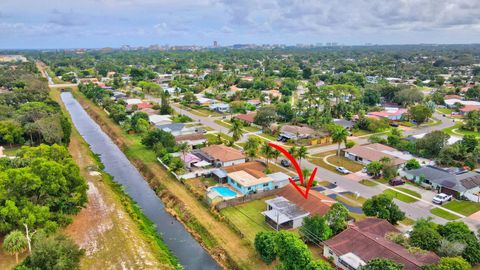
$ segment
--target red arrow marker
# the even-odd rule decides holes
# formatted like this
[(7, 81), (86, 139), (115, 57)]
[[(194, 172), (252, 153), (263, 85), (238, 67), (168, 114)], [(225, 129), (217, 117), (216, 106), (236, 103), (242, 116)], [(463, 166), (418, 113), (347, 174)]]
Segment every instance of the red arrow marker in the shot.
[[(304, 183), (304, 178), (299, 165), (296, 160), (287, 150), (280, 146), (270, 142), (269, 145), (270, 146), (276, 149), (286, 156), (291, 162), (294, 166), (296, 170), (300, 180), (302, 186)], [(290, 182), (301, 195), (306, 199), (308, 199), (308, 195), (310, 190), (311, 185), (314, 179), (316, 174), (317, 168), (315, 168), (312, 173), (306, 186), (305, 193), (290, 177), (289, 180)]]

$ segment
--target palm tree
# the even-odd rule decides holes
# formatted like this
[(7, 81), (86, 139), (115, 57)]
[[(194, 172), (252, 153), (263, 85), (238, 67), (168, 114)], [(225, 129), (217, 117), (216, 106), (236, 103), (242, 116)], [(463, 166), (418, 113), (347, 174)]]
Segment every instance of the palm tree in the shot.
[(301, 171), (302, 175), (304, 179), (304, 184), (306, 187), (308, 180), (306, 180), (310, 174), (312, 172), (307, 168), (302, 168)]
[(300, 159), (299, 160), (299, 165), (301, 165), (301, 163), (302, 159), (306, 158), (308, 154), (308, 150), (305, 146), (301, 146), (298, 150), (296, 154), (296, 158)]
[(234, 141), (238, 141), (243, 135), (243, 125), (241, 121), (237, 119), (233, 118), (231, 121), (231, 126), (229, 130), (229, 133), (232, 133), (232, 137)]
[(185, 154), (190, 151), (191, 147), (188, 143), (184, 142), (185, 143), (178, 144), (178, 150), (183, 153), (182, 154), (183, 159), (185, 158)]
[(298, 148), (296, 146), (292, 146), (294, 147), (291, 147), (288, 151), (291, 156), (295, 158), (297, 157)]
[(27, 239), (23, 234), (23, 233), (17, 230), (13, 230), (15, 231), (10, 232), (5, 238), (3, 242), (3, 249), (8, 253), (12, 255), (15, 255), (17, 265), (18, 263), (18, 254), (24, 252), (27, 248)]
[(274, 149), (272, 155), (272, 156), (275, 160), (275, 162), (277, 162), (279, 155), (280, 157), (281, 152), (276, 149)]
[(269, 161), (273, 156), (274, 149), (267, 143), (269, 142), (266, 142), (261, 146), (260, 151), (264, 156), (266, 160), (266, 165), (268, 169), (269, 163)]
[(341, 144), (343, 141), (345, 144), (349, 135), (348, 131), (343, 127), (338, 125), (335, 125), (331, 130), (331, 134), (332, 140), (334, 143), (338, 143), (337, 157), (338, 156), (340, 156), (340, 152)]
[(245, 153), (249, 159), (250, 160), (254, 159), (258, 154), (258, 148), (260, 144), (260, 140), (254, 137), (249, 137), (246, 143), (245, 144), (244, 149)]

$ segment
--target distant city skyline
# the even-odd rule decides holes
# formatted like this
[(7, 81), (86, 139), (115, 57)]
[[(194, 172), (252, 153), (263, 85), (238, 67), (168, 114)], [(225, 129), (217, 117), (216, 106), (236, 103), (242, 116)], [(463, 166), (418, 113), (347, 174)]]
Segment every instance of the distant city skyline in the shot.
[(300, 44), (335, 43), (347, 45), (382, 44), (447, 44), (480, 43), (480, 6), (476, 1), (456, 0), (406, 0), (398, 1), (366, 0), (342, 0), (338, 1), (316, 0), (188, 0), (181, 1), (169, 0), (79, 0), (74, 2), (53, 0), (47, 2), (28, 0), (3, 0), (0, 4), (0, 49), (98, 48), (105, 47), (119, 48), (123, 45), (138, 46), (148, 46), (154, 44), (214, 46), (214, 40), (220, 46), (239, 44), (280, 44), (293, 45)]

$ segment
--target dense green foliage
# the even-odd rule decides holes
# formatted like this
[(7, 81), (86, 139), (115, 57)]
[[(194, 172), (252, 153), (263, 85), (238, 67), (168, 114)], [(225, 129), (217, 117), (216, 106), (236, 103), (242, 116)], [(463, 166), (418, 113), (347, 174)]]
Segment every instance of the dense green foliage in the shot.
[(0, 233), (6, 233), (14, 229), (23, 228), (23, 223), (32, 228), (44, 228), (50, 231), (54, 230), (59, 226), (64, 226), (70, 222), (70, 216), (78, 213), (85, 204), (87, 200), (86, 192), (87, 188), (86, 182), (80, 175), (78, 167), (72, 159), (65, 147), (56, 145), (50, 146), (43, 145), (36, 147), (25, 147), (17, 154), (18, 158), (12, 160), (5, 158), (0, 160)]
[(25, 63), (13, 68), (8, 65), (4, 66), (0, 66), (0, 89), (5, 88), (7, 92), (0, 92), (0, 144), (23, 144), (27, 141), (31, 146), (42, 143), (53, 144), (68, 144), (71, 131), (71, 125), (67, 118), (63, 114), (58, 104), (50, 99), (48, 93), (48, 87), (46, 82), (31, 63)]
[(327, 262), (319, 260), (314, 260), (308, 248), (302, 240), (293, 233), (284, 231), (278, 232), (260, 232), (256, 235), (255, 242), (255, 248), (257, 252), (261, 256), (262, 260), (269, 264), (278, 258), (280, 262), (277, 269), (288, 270), (286, 269), (297, 270), (305, 269), (312, 270), (331, 270), (333, 269)]
[(34, 239), (32, 247), (32, 253), (25, 259), (21, 265), (14, 268), (17, 270), (24, 270), (28, 269), (35, 270), (70, 270), (79, 269), (80, 265), (80, 259), (84, 252), (70, 239), (63, 235), (49, 236), (41, 233), (37, 236)]
[(384, 194), (380, 194), (370, 198), (364, 203), (362, 208), (365, 215), (372, 216), (384, 219), (395, 225), (399, 221), (403, 220), (405, 217), (405, 213), (401, 211), (399, 207), (394, 203), (392, 198)]
[(367, 264), (361, 267), (360, 270), (401, 270), (405, 268), (401, 265), (390, 260), (386, 259), (376, 258), (378, 259), (373, 259), (368, 262), (367, 263)]

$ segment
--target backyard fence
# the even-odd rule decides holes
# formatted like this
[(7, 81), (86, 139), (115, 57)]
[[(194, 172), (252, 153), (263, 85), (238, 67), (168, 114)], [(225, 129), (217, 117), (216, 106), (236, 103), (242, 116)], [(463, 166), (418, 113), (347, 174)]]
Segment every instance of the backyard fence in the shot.
[(248, 195), (219, 202), (219, 203), (215, 205), (216, 210), (220, 210), (227, 207), (239, 205), (253, 200), (256, 200), (270, 196), (272, 196), (278, 193), (280, 189), (275, 189), (271, 190)]

